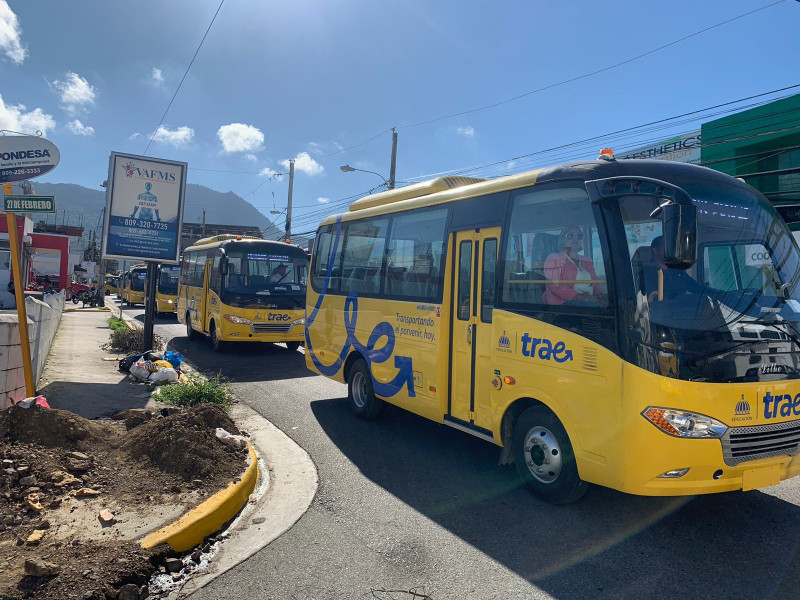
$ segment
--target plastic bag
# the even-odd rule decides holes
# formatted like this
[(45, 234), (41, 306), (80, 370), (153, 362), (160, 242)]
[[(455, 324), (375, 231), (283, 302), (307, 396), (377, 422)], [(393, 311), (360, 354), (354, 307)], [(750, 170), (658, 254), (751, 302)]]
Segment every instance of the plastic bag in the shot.
[(149, 350), (151, 351), (149, 351), (145, 353), (145, 357), (149, 360), (153, 361), (162, 360), (163, 358), (163, 353), (160, 351)]
[(241, 436), (235, 436), (226, 431), (224, 428), (216, 428), (215, 433), (218, 440), (224, 444), (230, 446), (237, 448), (241, 448), (246, 443)]
[(168, 350), (164, 354), (164, 359), (170, 363), (174, 369), (178, 370), (183, 360), (182, 353)]
[(177, 383), (179, 378), (178, 373), (170, 367), (166, 368), (161, 367), (156, 372), (149, 374), (149, 381), (156, 384), (160, 384)]
[(130, 367), (129, 372), (134, 378), (140, 381), (146, 381), (150, 375), (150, 371), (147, 365), (149, 361), (146, 361), (140, 358), (137, 362)]
[(38, 396), (26, 398), (16, 403), (16, 406), (27, 409), (34, 405), (38, 405), (48, 409), (51, 408), (48, 403), (45, 397), (41, 395)]
[(134, 364), (143, 356), (141, 352), (128, 355), (119, 361), (119, 371), (129, 371), (132, 365)]
[(154, 363), (157, 367), (161, 368), (165, 368), (172, 369), (173, 367), (171, 363), (165, 360), (156, 360)]

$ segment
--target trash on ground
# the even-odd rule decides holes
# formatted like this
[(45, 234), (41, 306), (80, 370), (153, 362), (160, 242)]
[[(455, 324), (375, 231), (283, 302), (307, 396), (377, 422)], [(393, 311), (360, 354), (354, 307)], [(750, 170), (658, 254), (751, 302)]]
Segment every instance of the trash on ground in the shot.
[(98, 518), (100, 522), (104, 525), (113, 525), (116, 521), (115, 515), (110, 511), (108, 509), (104, 509), (99, 513)]
[(217, 439), (226, 445), (238, 448), (244, 447), (247, 444), (241, 436), (236, 436), (232, 435), (223, 428), (216, 428), (215, 432)]
[[(179, 376), (177, 372), (171, 367), (159, 367), (158, 371), (151, 373), (149, 377), (149, 381), (156, 384), (166, 384), (177, 383), (179, 380)], [(166, 361), (158, 361), (162, 363)]]
[(171, 366), (177, 370), (179, 370), (180, 366), (183, 361), (183, 357), (181, 353), (169, 350), (164, 353), (164, 360), (168, 361), (171, 365)]
[(41, 395), (34, 397), (29, 397), (19, 401), (15, 405), (25, 409), (29, 408), (34, 405), (41, 406), (48, 409), (51, 408), (48, 403), (45, 397)]

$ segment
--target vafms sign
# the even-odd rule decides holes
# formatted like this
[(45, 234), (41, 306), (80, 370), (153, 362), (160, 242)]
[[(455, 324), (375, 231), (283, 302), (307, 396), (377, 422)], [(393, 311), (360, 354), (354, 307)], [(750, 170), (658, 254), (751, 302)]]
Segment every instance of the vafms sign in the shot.
[(112, 258), (177, 263), (179, 259), (179, 245), (184, 207), (187, 170), (187, 163), (112, 152), (110, 159), (105, 216), (105, 234), (103, 242), (103, 257)]
[(48, 140), (37, 136), (21, 135), (1, 135), (0, 140), (0, 183), (5, 183), (30, 179), (43, 175), (53, 170), (60, 161), (60, 153), (56, 146)]

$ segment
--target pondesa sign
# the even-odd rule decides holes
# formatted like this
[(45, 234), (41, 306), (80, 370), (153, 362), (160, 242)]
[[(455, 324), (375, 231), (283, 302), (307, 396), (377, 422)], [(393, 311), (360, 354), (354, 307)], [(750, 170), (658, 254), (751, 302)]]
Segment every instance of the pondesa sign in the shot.
[(60, 161), (60, 153), (56, 146), (45, 138), (24, 135), (16, 136), (5, 135), (0, 137), (0, 183), (12, 182), (30, 179), (43, 175), (53, 170)]

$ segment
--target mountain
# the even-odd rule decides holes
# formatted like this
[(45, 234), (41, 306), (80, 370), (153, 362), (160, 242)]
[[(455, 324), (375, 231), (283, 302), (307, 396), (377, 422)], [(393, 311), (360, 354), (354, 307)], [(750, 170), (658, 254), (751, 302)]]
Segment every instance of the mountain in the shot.
[[(204, 186), (187, 183), (184, 222), (202, 222), (202, 210), (206, 209), (206, 223), (229, 225), (256, 225), (262, 228), (264, 239), (276, 239), (283, 233), (270, 220), (249, 203), (233, 192), (218, 192)], [(101, 213), (105, 205), (105, 191), (87, 188), (76, 184), (34, 182), (35, 193), (43, 195), (53, 195), (56, 199), (57, 216), (59, 225), (65, 221), (69, 225), (83, 225), (85, 238), (89, 231), (98, 227)], [(46, 215), (49, 222), (53, 222), (55, 215)]]

